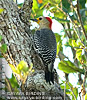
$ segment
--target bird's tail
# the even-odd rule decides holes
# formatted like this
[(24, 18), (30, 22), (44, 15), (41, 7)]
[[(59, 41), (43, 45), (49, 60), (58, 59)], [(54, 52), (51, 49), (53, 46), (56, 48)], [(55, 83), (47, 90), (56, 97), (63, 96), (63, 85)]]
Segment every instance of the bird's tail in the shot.
[(54, 85), (54, 73), (53, 68), (53, 64), (50, 64), (50, 69), (49, 66), (46, 68), (45, 73), (45, 78), (46, 82), (50, 82), (48, 83), (52, 82)]

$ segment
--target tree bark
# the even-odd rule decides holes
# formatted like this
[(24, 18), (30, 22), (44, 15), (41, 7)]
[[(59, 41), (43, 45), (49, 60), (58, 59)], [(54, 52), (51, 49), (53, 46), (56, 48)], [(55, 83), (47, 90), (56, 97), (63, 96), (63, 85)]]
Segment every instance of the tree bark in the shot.
[[(32, 8), (32, 5), (33, 1), (31, 0), (26, 0), (21, 8), (22, 9), (18, 9), (17, 5), (11, 0), (0, 0), (0, 8), (3, 8), (4, 10), (0, 15), (0, 35), (2, 35), (4, 44), (7, 44), (8, 49), (6, 54), (4, 56), (8, 63), (13, 64), (15, 66), (22, 60), (26, 61), (30, 66), (31, 62), (33, 63), (33, 68), (34, 66), (35, 72), (31, 75), (29, 75), (25, 84), (24, 87), (23, 91), (26, 92), (44, 92), (46, 97), (47, 96), (48, 96), (52, 98), (52, 100), (53, 100), (53, 97), (57, 97), (58, 98), (54, 100), (64, 100), (64, 94), (59, 85), (55, 81), (54, 85), (49, 85), (49, 83), (46, 83), (45, 79), (44, 81), (44, 69), (42, 60), (40, 58), (36, 52), (35, 52), (33, 43), (32, 34), (30, 30), (30, 25), (29, 21)], [(69, 100), (67, 96), (66, 95), (66, 100)], [(36, 98), (32, 99), (35, 100), (35, 99)], [(36, 96), (35, 94), (34, 96)], [(41, 100), (40, 98), (39, 100)], [(31, 95), (32, 97), (32, 94)]]

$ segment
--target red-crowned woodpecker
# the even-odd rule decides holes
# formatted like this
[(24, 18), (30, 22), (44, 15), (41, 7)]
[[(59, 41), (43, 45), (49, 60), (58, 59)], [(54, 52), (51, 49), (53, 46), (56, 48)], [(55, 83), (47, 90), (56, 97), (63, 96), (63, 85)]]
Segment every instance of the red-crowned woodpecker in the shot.
[(39, 24), (39, 28), (35, 33), (33, 37), (34, 41), (35, 49), (36, 47), (36, 52), (38, 53), (42, 60), (45, 68), (45, 78), (46, 82), (47, 82), (51, 83), (50, 82), (54, 83), (54, 63), (56, 56), (56, 39), (54, 33), (52, 31), (52, 22), (51, 18), (47, 17), (40, 17), (36, 19), (30, 19), (38, 23)]

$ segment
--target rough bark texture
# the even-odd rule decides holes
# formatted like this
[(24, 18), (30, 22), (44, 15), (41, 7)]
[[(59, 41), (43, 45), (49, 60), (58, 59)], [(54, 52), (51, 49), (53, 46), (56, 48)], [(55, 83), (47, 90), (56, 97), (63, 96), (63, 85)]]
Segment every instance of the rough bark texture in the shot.
[[(56, 96), (60, 98), (61, 99), (54, 99), (57, 100), (64, 100), (64, 94), (62, 90), (60, 88), (59, 83), (58, 85), (55, 81), (55, 84), (49, 85), (44, 79), (43, 63), (42, 62), (39, 56), (35, 53), (32, 40), (32, 35), (29, 28), (30, 27), (29, 22), (32, 6), (32, 0), (25, 0), (23, 7), (20, 9), (18, 9), (17, 5), (13, 2), (9, 0), (0, 0), (0, 8), (3, 8), (4, 10), (5, 11), (0, 14), (0, 35), (4, 36), (3, 37), (3, 42), (7, 44), (8, 48), (7, 54), (4, 56), (8, 62), (14, 65), (16, 65), (22, 60), (26, 61), (29, 65), (32, 61), (35, 71), (30, 77), (29, 75), (25, 85), (24, 92), (28, 91), (39, 92), (45, 92), (45, 95), (52, 96), (50, 97)], [(68, 100), (67, 96), (66, 99), (67, 100)], [(34, 98), (33, 100), (35, 100)], [(39, 100), (41, 100), (40, 98)]]

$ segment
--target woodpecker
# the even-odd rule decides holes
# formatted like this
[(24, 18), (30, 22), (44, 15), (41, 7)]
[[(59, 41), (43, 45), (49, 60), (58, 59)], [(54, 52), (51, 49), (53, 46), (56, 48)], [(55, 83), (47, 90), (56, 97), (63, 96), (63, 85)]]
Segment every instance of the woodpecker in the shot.
[(45, 68), (45, 78), (46, 82), (50, 82), (48, 83), (52, 82), (54, 85), (54, 63), (56, 56), (56, 39), (54, 33), (52, 31), (52, 19), (48, 17), (42, 17), (44, 16), (40, 17), (36, 19), (30, 19), (33, 21), (37, 22), (39, 24), (39, 28), (35, 33), (33, 36), (35, 48), (37, 53), (38, 53), (42, 60)]

